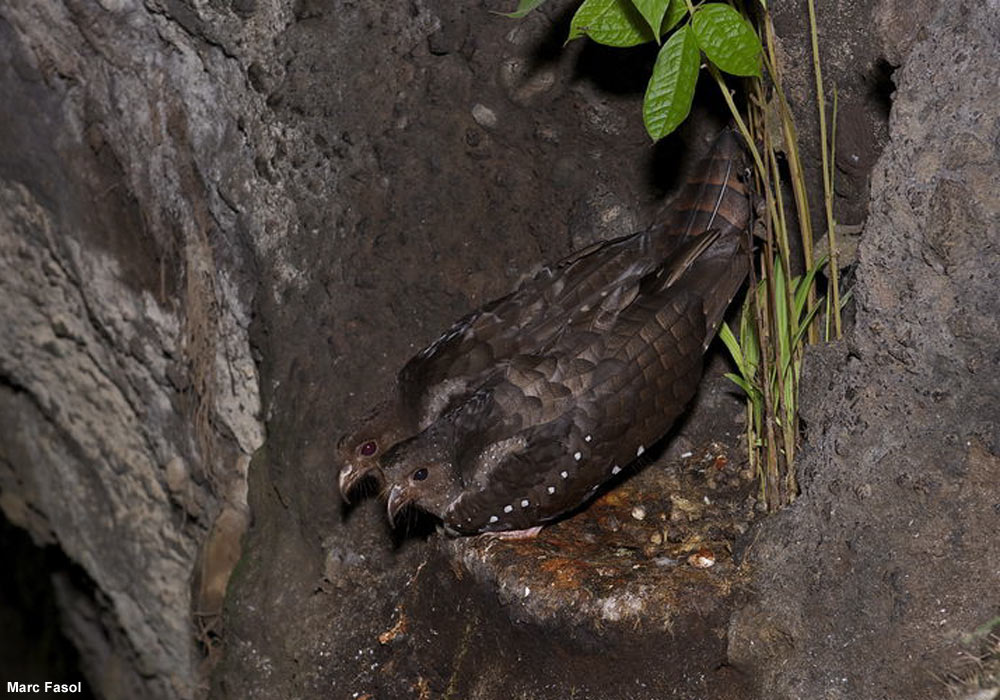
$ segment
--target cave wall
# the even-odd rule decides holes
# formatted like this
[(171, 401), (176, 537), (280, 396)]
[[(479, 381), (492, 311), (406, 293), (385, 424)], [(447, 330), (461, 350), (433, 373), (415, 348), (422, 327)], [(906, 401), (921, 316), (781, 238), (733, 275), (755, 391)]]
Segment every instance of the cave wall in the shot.
[[(629, 669), (635, 682), (622, 697), (879, 697), (921, 697), (937, 688), (922, 670), (944, 665), (956, 635), (995, 611), (994, 581), (980, 562), (995, 561), (996, 409), (996, 190), (989, 178), (997, 163), (996, 85), (987, 79), (996, 56), (996, 2), (932, 8), (928, 2), (833, 3), (823, 43), (830, 82), (838, 84), (854, 127), (840, 131), (842, 222), (856, 227), (872, 197), (858, 264), (857, 325), (846, 341), (808, 357), (803, 498), (753, 536), (751, 602), (729, 628), (708, 610), (718, 649), (686, 658), (673, 630), (614, 615), (542, 625), (485, 577), (460, 566), (470, 555), (422, 538), (393, 536), (375, 499), (348, 510), (338, 502), (331, 453), (339, 434), (372, 404), (396, 367), (456, 316), (509, 288), (539, 261), (648, 225), (712, 131), (718, 97), (701, 90), (694, 124), (651, 150), (639, 120), (642, 79), (652, 55), (563, 42), (572, 4), (554, 1), (519, 24), (487, 13), (496, 5), (425, 1), (382, 6), (303, 0), (294, 3), (260, 0), (39, 0), (0, 5), (0, 453), (0, 506), (6, 519), (64, 557), (51, 571), (66, 634), (79, 650), (88, 687), (100, 698), (204, 696), (220, 638), (225, 652), (210, 686), (214, 697), (324, 697), (372, 690), (413, 698), (440, 687), (465, 697), (607, 696), (622, 689), (614, 669)], [(810, 77), (795, 8), (775, 7), (792, 98), (807, 105)], [(401, 621), (399, 604), (418, 611), (396, 649), (378, 641)], [(221, 599), (252, 513), (253, 523), (220, 620)], [(884, 127), (887, 75), (895, 65), (892, 121)], [(870, 180), (866, 167), (887, 143)]]
[[(375, 403), (400, 364), (460, 315), (509, 289), (536, 265), (597, 240), (631, 232), (654, 222), (666, 193), (719, 127), (713, 119), (651, 150), (639, 118), (642, 83), (612, 87), (614, 75), (642, 72), (650, 53), (626, 55), (579, 43), (562, 50), (571, 3), (552, 3), (520, 24), (488, 13), (494, 6), (434, 2), (378, 9), (307, 2), (278, 46), (284, 68), (268, 99), (281, 119), (298, 124), (309, 137), (285, 145), (294, 159), (276, 163), (276, 174), (297, 203), (302, 229), (290, 243), (310, 283), (279, 295), (259, 295), (259, 331), (269, 438), (250, 468), (250, 503), (256, 519), (227, 601), (224, 662), (212, 679), (217, 697), (358, 695), (494, 697), (497, 692), (525, 698), (571, 691), (613, 694), (618, 679), (596, 663), (609, 636), (589, 628), (605, 622), (597, 616), (569, 633), (564, 618), (541, 628), (535, 615), (526, 614), (527, 628), (512, 618), (493, 585), (453, 565), (458, 561), (437, 542), (390, 533), (382, 506), (375, 498), (345, 509), (337, 492), (333, 451), (339, 436)], [(627, 634), (637, 619), (628, 617), (612, 624), (639, 694), (653, 676), (658, 686), (686, 675), (692, 688), (705, 685), (700, 673), (676, 662), (676, 648), (657, 667), (626, 651), (669, 636), (660, 617), (643, 636)], [(369, 67), (358, 74), (342, 69), (358, 63)], [(559, 638), (556, 651), (539, 642)]]
[[(106, 697), (188, 697), (204, 691), (202, 659), (217, 640), (222, 595), (249, 517), (245, 499), (248, 458), (262, 442), (264, 413), (278, 417), (272, 428), (296, 428), (298, 396), (316, 424), (301, 427), (325, 449), (352, 412), (352, 393), (363, 394), (449, 317), (503, 289), (541, 259), (642, 225), (639, 200), (647, 215), (675, 174), (611, 149), (609, 144), (644, 144), (644, 134), (614, 106), (627, 98), (577, 88), (556, 112), (577, 109), (584, 121), (525, 116), (565, 94), (576, 62), (554, 62), (558, 38), (537, 56), (511, 22), (461, 8), (410, 5), (382, 9), (323, 2), (72, 1), (4, 4), (0, 9), (0, 152), (2, 279), (0, 498), (4, 517), (59, 553), (60, 565), (38, 574), (58, 581), (63, 630), (82, 652), (84, 676), (95, 694)], [(293, 471), (292, 499), (315, 499), (308, 512), (328, 512), (334, 496), (325, 466)], [(539, 173), (552, 174), (558, 191), (544, 203), (531, 203)], [(493, 20), (488, 43), (470, 29), (485, 16)], [(268, 355), (252, 356), (249, 328), (257, 306), (256, 344)], [(475, 61), (493, 77), (488, 91), (478, 87)], [(291, 403), (260, 402), (278, 389)], [(477, 251), (485, 244), (497, 250), (485, 263)], [(679, 142), (659, 155), (667, 160), (684, 145)], [(269, 368), (262, 385), (255, 361)], [(535, 20), (535, 37), (551, 23)]]
[[(263, 227), (262, 207), (247, 202), (283, 199), (252, 181), (253, 157), (238, 114), (262, 103), (246, 86), (245, 70), (226, 47), (210, 37), (213, 20), (220, 35), (226, 19), (209, 12), (197, 19), (182, 5), (110, 1), (5, 3), (0, 8), (0, 322), (0, 506), (7, 521), (26, 529), (36, 544), (61, 551), (63, 564), (34, 575), (53, 578), (62, 614), (62, 630), (79, 648), (88, 689), (99, 697), (192, 697), (197, 686), (194, 612), (207, 621), (221, 609), (219, 557), (200, 558), (204, 542), (232, 539), (233, 524), (245, 519), (245, 473), (249, 455), (262, 440), (256, 370), (247, 341), (253, 291), (252, 260), (246, 238)], [(5, 677), (16, 678), (20, 669), (5, 668)], [(239, 44), (247, 37), (234, 35), (225, 41)]]
[(859, 249), (856, 323), (843, 342), (808, 352), (803, 388), (806, 447), (801, 459), (803, 496), (794, 505), (765, 524), (751, 556), (760, 598), (734, 617), (729, 648), (734, 664), (756, 669), (762, 697), (887, 698), (940, 698), (947, 694), (942, 678), (970, 671), (959, 662), (978, 648), (962, 644), (964, 637), (996, 616), (1000, 463), (999, 296), (995, 293), (1000, 264), (1000, 200), (994, 178), (1000, 155), (1000, 123), (996, 108), (1000, 93), (993, 68), (998, 60), (996, 4), (942, 6), (928, 21), (892, 77), (896, 85), (887, 147), (873, 171), (871, 208)]

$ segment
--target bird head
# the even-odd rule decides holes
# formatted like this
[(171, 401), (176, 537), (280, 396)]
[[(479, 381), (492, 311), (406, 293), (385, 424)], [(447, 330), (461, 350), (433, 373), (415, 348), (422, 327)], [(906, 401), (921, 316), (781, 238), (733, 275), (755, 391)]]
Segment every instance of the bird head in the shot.
[(440, 517), (446, 509), (461, 493), (461, 484), (443, 442), (435, 440), (432, 433), (426, 432), (392, 448), (381, 460), (381, 466), (385, 481), (389, 522), (394, 522), (400, 511), (410, 505)]
[(393, 445), (411, 436), (415, 430), (409, 430), (407, 422), (402, 416), (396, 402), (388, 401), (381, 404), (359, 423), (356, 428), (341, 438), (336, 448), (337, 462), (340, 466), (338, 481), (340, 492), (345, 501), (349, 502), (351, 493), (355, 487), (367, 477), (373, 477), (381, 487), (385, 481), (380, 468), (380, 459)]

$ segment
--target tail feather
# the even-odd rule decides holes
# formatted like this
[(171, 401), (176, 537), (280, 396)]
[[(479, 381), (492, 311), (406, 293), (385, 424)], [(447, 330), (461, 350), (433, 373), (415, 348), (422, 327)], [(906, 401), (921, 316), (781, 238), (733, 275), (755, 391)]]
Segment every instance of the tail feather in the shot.
[(724, 238), (731, 232), (743, 231), (747, 227), (750, 217), (749, 188), (743, 179), (746, 167), (746, 156), (738, 135), (730, 129), (726, 129), (718, 136), (709, 153), (699, 166), (699, 171), (684, 184), (671, 203), (668, 217), (664, 224), (666, 237), (673, 240), (673, 245), (690, 237), (701, 235), (712, 229), (718, 229)]

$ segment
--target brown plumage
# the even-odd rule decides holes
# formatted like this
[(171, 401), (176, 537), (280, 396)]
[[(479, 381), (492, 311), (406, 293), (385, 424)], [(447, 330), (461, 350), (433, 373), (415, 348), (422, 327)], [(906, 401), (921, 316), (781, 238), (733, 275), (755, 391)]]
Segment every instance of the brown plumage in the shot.
[(726, 307), (746, 276), (748, 261), (744, 236), (737, 232), (724, 238), (716, 231), (691, 239), (654, 270), (623, 283), (597, 307), (572, 313), (563, 331), (537, 352), (516, 355), (459, 405), (443, 415), (419, 435), (394, 447), (381, 461), (389, 489), (389, 518), (410, 503), (441, 518), (449, 532), (460, 534), (528, 529), (556, 518), (584, 503), (592, 493), (665, 433), (693, 395), (700, 379), (703, 352), (713, 337)]
[[(744, 170), (742, 152), (734, 134), (725, 131), (697, 172), (698, 176), (687, 182), (673, 202), (666, 223), (649, 230), (607, 242), (595, 244), (537, 272), (508, 296), (495, 300), (460, 320), (436, 341), (412, 358), (400, 372), (390, 397), (338, 444), (341, 492), (346, 499), (354, 486), (367, 475), (385, 481), (379, 464), (390, 447), (432, 427), (442, 415), (466, 415), (487, 382), (492, 391), (499, 390), (498, 377), (533, 371), (531, 358), (564, 359), (591, 334), (622, 327), (621, 312), (631, 308), (626, 317), (654, 298), (655, 274), (702, 248), (695, 241), (711, 227), (721, 239), (699, 258), (699, 269), (709, 270), (708, 259), (724, 258), (721, 240), (734, 240), (745, 229), (749, 214), (747, 190), (739, 178)], [(736, 289), (727, 292), (720, 314)], [(648, 288), (639, 295), (642, 279)]]

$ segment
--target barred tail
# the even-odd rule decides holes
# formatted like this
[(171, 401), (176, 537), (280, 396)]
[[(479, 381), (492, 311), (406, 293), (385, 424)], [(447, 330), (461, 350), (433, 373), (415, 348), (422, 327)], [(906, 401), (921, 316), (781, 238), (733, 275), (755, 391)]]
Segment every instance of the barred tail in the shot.
[(745, 181), (746, 157), (739, 135), (728, 127), (717, 138), (708, 154), (671, 202), (669, 215), (665, 224), (666, 234), (680, 240), (704, 234), (708, 230), (719, 230), (723, 238), (734, 232), (742, 232), (747, 228), (750, 218), (749, 186)]

